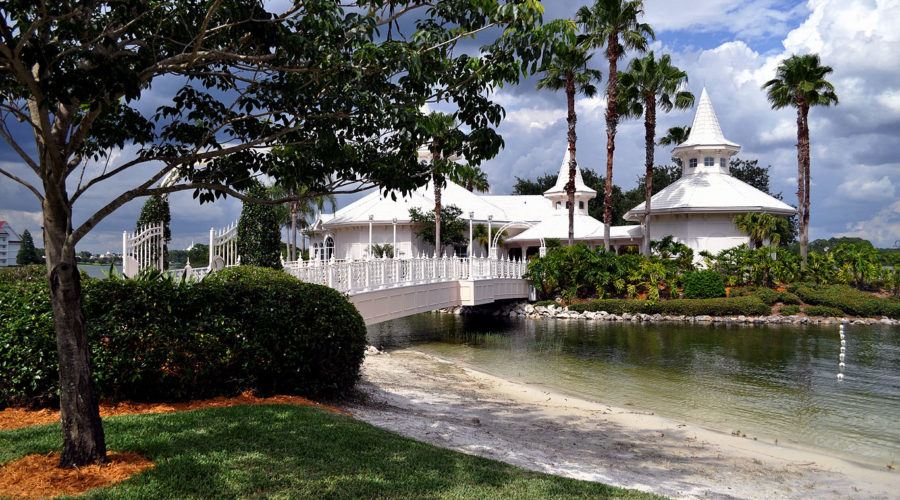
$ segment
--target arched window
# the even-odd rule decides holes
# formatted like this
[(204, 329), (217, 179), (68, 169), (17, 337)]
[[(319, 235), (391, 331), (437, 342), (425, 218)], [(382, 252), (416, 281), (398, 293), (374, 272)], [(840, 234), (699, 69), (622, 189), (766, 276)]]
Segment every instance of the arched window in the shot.
[(334, 253), (334, 242), (333, 237), (329, 236), (324, 239), (324, 260), (330, 260)]

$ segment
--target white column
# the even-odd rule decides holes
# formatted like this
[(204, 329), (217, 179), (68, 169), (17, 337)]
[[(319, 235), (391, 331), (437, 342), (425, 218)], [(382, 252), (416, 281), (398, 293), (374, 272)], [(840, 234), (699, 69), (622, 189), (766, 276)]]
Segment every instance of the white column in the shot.
[(493, 215), (488, 215), (489, 230), (488, 247), (488, 257), (491, 259), (495, 258), (495, 253), (493, 249), (492, 229), (492, 225)]
[(393, 218), (393, 233), (392, 254), (392, 258), (396, 258), (397, 250), (397, 218)]
[(474, 212), (469, 212), (469, 246), (468, 250), (469, 264), (469, 279), (473, 279), (473, 263), (474, 259), (473, 238), (473, 226)]

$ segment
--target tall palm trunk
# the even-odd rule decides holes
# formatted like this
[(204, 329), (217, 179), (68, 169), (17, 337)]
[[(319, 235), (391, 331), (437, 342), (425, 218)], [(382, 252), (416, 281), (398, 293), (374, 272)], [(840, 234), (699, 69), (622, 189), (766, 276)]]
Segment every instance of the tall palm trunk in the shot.
[(607, 136), (607, 161), (604, 206), (604, 244), (605, 250), (610, 251), (610, 228), (612, 220), (612, 189), (613, 161), (615, 146), (615, 138), (618, 119), (616, 94), (617, 76), (617, 60), (619, 48), (618, 33), (615, 32), (609, 35), (607, 55), (609, 63), (608, 92), (608, 100), (606, 116)]
[(566, 185), (568, 216), (568, 246), (574, 245), (574, 221), (575, 199), (576, 153), (576, 142), (577, 138), (575, 130), (577, 119), (575, 109), (575, 93), (574, 74), (570, 72), (567, 74), (566, 89), (568, 112), (567, 118), (568, 126), (569, 171), (569, 179)]
[[(441, 189), (438, 180), (439, 173), (436, 167), (433, 170), (434, 193), (435, 203), (435, 249), (434, 256), (439, 258), (441, 247)], [(433, 152), (433, 161), (436, 161), (436, 157)]]
[(80, 277), (76, 263), (74, 247), (66, 241), (72, 226), (70, 214), (66, 208), (69, 204), (64, 190), (45, 181), (45, 198), (43, 204), (44, 239), (46, 250), (46, 262), (53, 314), (60, 375), (60, 418), (64, 438), (60, 467), (68, 468), (104, 462), (106, 454), (106, 445), (90, 368), (90, 358), (85, 319), (82, 307), (82, 294)]
[(798, 150), (798, 210), (801, 263), (801, 269), (805, 269), (807, 264), (808, 244), (809, 204), (809, 166), (810, 162), (809, 153), (808, 104), (802, 95), (798, 95), (797, 100)]
[(299, 207), (297, 202), (291, 202), (290, 208), (291, 210), (291, 235), (290, 256), (290, 260), (293, 261), (297, 260), (297, 223), (298, 211)]
[(650, 256), (650, 243), (651, 239), (650, 232), (651, 203), (652, 193), (652, 181), (654, 157), (656, 115), (656, 94), (647, 97), (645, 109), (645, 150), (646, 156), (645, 171), (645, 204), (644, 215), (642, 223), (644, 233), (642, 253), (646, 256)]

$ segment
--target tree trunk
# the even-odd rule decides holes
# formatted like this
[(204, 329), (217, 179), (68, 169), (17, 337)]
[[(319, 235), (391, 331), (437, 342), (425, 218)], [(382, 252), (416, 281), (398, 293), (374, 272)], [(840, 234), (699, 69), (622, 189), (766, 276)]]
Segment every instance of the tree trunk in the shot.
[(63, 435), (63, 448), (59, 467), (71, 468), (104, 462), (106, 455), (105, 439), (90, 367), (90, 357), (84, 313), (82, 307), (82, 294), (80, 278), (75, 259), (74, 245), (67, 243), (67, 237), (72, 228), (65, 191), (45, 182), (44, 219), (44, 237), (46, 252), (46, 261), (58, 356), (60, 381), (60, 417)]
[[(441, 191), (438, 179), (438, 171), (436, 167), (433, 171), (434, 192), (435, 204), (435, 249), (434, 254), (435, 258), (440, 257), (441, 243)], [(436, 157), (433, 157), (433, 161), (436, 161)]]
[(290, 260), (293, 261), (297, 260), (297, 224), (298, 208), (296, 202), (291, 202), (290, 209), (291, 207), (291, 235), (290, 256)]
[(574, 75), (570, 71), (567, 75), (566, 89), (568, 112), (567, 120), (568, 122), (568, 130), (569, 170), (568, 174), (569, 179), (566, 185), (568, 216), (568, 246), (574, 246), (574, 221), (575, 199), (576, 155), (576, 142), (577, 138), (575, 130), (577, 119), (575, 109), (575, 92)]
[(646, 157), (645, 170), (645, 207), (643, 221), (643, 229), (644, 233), (642, 253), (646, 256), (650, 256), (650, 244), (651, 240), (650, 231), (651, 204), (652, 190), (652, 180), (654, 157), (656, 115), (655, 111), (655, 95), (648, 96), (645, 108), (645, 153)]
[(807, 123), (807, 111), (805, 99), (801, 96), (797, 96), (798, 154), (798, 217), (801, 263), (801, 269), (805, 269), (807, 264), (808, 230), (808, 191), (809, 184), (806, 178), (808, 170), (809, 158), (809, 141)]
[(612, 220), (612, 187), (613, 163), (616, 129), (618, 120), (616, 87), (617, 81), (618, 33), (615, 32), (609, 35), (607, 55), (609, 63), (608, 92), (608, 100), (606, 116), (607, 134), (607, 161), (604, 206), (604, 246), (606, 251), (610, 251), (610, 228)]

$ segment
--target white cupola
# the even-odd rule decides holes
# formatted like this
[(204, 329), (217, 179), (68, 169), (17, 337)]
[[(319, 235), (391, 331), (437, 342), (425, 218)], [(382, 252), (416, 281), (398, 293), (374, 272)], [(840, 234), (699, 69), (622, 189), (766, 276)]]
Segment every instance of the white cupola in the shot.
[(738, 153), (741, 149), (740, 145), (726, 139), (722, 132), (714, 109), (705, 87), (699, 101), (689, 136), (686, 141), (674, 148), (673, 155), (682, 161), (682, 176), (701, 174), (730, 174), (729, 167), (730, 157)]
[[(551, 188), (544, 192), (544, 197), (548, 198), (552, 203), (555, 211), (568, 211), (567, 201), (568, 197), (565, 187), (569, 180), (569, 162), (570, 156), (568, 148), (566, 149), (556, 184)], [(581, 172), (576, 159), (575, 180), (575, 214), (588, 215), (588, 201), (596, 197), (598, 192), (586, 186), (583, 180)]]

